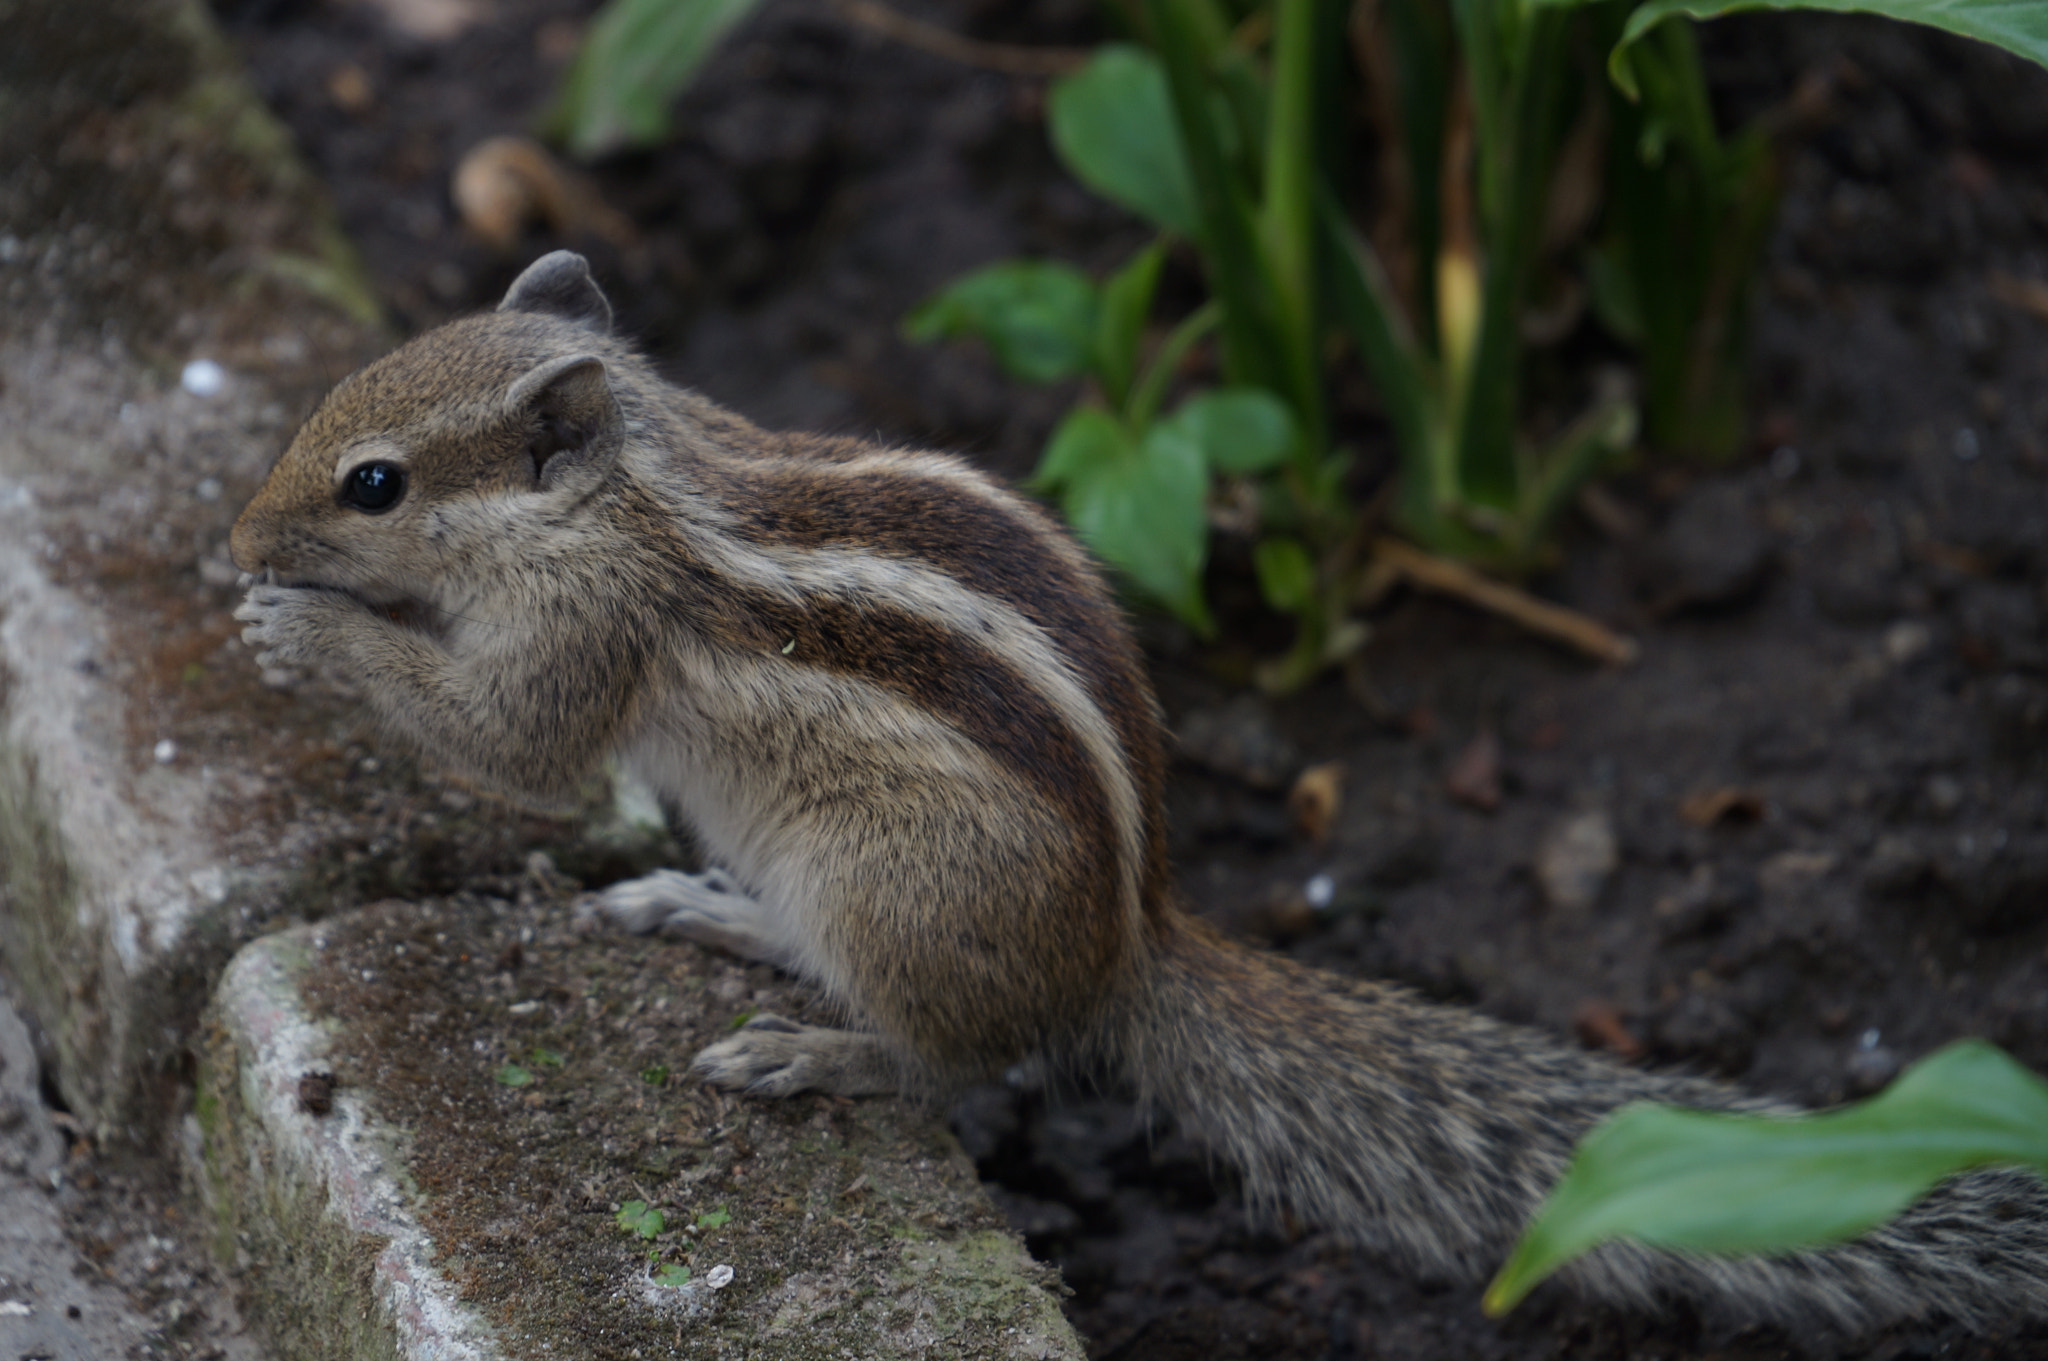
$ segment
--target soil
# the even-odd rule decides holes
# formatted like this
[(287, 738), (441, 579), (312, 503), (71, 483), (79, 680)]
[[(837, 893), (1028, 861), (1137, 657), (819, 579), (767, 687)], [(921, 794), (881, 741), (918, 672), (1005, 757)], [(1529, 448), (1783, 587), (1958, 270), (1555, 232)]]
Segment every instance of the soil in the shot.
[[(1864, 1094), (1948, 1039), (1983, 1034), (2042, 1070), (2048, 1063), (2048, 292), (2048, 74), (1974, 45), (1875, 21), (1775, 16), (1724, 22), (1703, 33), (1725, 121), (1778, 105), (1806, 78), (1826, 78), (1826, 108), (1787, 153), (1784, 203), (1756, 304), (1750, 448), (1724, 469), (1649, 462), (1608, 482), (1538, 590), (1634, 633), (1642, 661), (1599, 671), (1457, 605), (1409, 595), (1383, 607), (1358, 665), (1285, 702), (1245, 697), (1250, 650), (1283, 641), (1249, 609), (1244, 544), (1221, 543), (1211, 585), (1242, 642), (1205, 650), (1156, 620), (1144, 627), (1168, 713), (1189, 739), (1170, 791), (1176, 858), (1188, 897), (1217, 921), (1327, 969), (1402, 979), (1431, 996), (1810, 1104)], [(1042, 82), (972, 69), (893, 44), (811, 0), (768, 0), (679, 104), (670, 144), (593, 167), (589, 190), (632, 220), (631, 234), (528, 232), (503, 254), (463, 230), (446, 187), (456, 159), (485, 137), (528, 129), (586, 12), (578, 0), (495, 0), (456, 38), (409, 37), (392, 20), (407, 4), (240, 0), (222, 14), (258, 82), (327, 181), (392, 313), (408, 331), (492, 302), (523, 262), (557, 244), (583, 249), (667, 372), (759, 421), (946, 445), (1019, 475), (1074, 393), (1012, 385), (973, 347), (912, 348), (896, 332), (903, 311), (965, 269), (1007, 254), (1051, 254), (1102, 270), (1144, 238), (1141, 228), (1065, 180), (1045, 149)], [(954, 1124), (1005, 1211), (1074, 1290), (1069, 1313), (1099, 1358), (2001, 1356), (2048, 1354), (2048, 1332), (1979, 1338), (1901, 1331), (1857, 1342), (1610, 1311), (1543, 1293), (1501, 1323), (1483, 1319), (1469, 1283), (1418, 1279), (1298, 1226), (1251, 1222), (1197, 1150), (1113, 1099), (990, 1088), (962, 1100)], [(1071, 44), (1100, 38), (1092, 6), (959, 0), (901, 7), (984, 41)], [(1342, 806), (1320, 842), (1297, 831), (1284, 796), (1300, 768), (1341, 762)], [(1339, 414), (1368, 491), (1392, 458), (1368, 390), (1350, 383)]]

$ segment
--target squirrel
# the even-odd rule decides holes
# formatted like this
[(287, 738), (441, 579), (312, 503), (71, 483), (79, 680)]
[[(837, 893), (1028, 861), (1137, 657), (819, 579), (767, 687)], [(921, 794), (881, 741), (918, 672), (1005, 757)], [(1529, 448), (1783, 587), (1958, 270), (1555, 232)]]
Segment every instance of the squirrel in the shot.
[[(1161, 799), (1169, 737), (1120, 605), (1088, 556), (1048, 511), (955, 458), (835, 437), (767, 432), (664, 379), (612, 330), (612, 309), (581, 256), (558, 250), (521, 273), (496, 310), (433, 329), (343, 380), (308, 419), (232, 529), (231, 556), (254, 580), (237, 612), (259, 664), (346, 675), (385, 723), (436, 758), (516, 796), (557, 801), (613, 756), (686, 816), (714, 869), (658, 872), (603, 891), (608, 915), (777, 965), (817, 986), (852, 1019), (844, 1030), (762, 1015), (694, 1059), (708, 1082), (757, 1095), (884, 1093), (983, 1078), (1026, 1059), (1119, 1078), (1238, 1168), (1249, 1196), (1427, 1271), (1483, 1279), (1561, 1176), (1577, 1138), (1615, 1108), (1639, 1099), (1720, 1110), (1786, 1110), (1711, 1079), (1646, 1070), (1380, 982), (1344, 980), (1228, 940), (1180, 907), (1171, 886)], [(2048, 1185), (2023, 1170), (1980, 1170), (1951, 1179), (1900, 1218), (1852, 1243), (1779, 1258), (1708, 1258), (1614, 1242), (1560, 1273), (1580, 1293), (1638, 1308), (1679, 1296), (1749, 1319), (1864, 1330), (1899, 1320), (1945, 1318), (1978, 1330), (2048, 1316)]]

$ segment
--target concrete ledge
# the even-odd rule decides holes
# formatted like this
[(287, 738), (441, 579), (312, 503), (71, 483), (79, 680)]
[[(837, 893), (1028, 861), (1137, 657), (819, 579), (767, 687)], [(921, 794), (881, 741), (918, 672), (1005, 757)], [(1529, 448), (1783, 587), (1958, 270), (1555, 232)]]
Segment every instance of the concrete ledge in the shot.
[[(681, 1075), (695, 1049), (759, 1008), (802, 1015), (803, 1001), (769, 970), (713, 957), (691, 945), (580, 933), (541, 865), (538, 878), (487, 893), (413, 903), (392, 902), (256, 941), (235, 958), (209, 1014), (196, 1116), (205, 1182), (224, 1257), (242, 1264), (283, 1353), (296, 1357), (646, 1357), (1079, 1358), (1084, 1354), (1055, 1302), (1056, 1274), (1031, 1260), (981, 1194), (969, 1163), (944, 1131), (899, 1103), (807, 1098), (776, 1102), (726, 1098)], [(625, 1215), (635, 1201), (662, 1216)]]

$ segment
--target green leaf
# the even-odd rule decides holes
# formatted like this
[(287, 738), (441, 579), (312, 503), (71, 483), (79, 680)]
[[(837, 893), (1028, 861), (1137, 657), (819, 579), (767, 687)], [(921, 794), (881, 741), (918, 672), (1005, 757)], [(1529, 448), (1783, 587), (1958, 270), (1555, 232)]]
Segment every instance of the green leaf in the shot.
[(665, 1084), (670, 1076), (670, 1069), (665, 1065), (654, 1065), (642, 1070), (639, 1075), (642, 1081), (648, 1085), (659, 1086)]
[(1072, 409), (1055, 429), (1029, 485), (1036, 491), (1056, 493), (1072, 483), (1092, 475), (1091, 468), (1098, 463), (1127, 456), (1132, 443), (1126, 428), (1109, 413), (1096, 407), (1083, 406)]
[(534, 1075), (527, 1069), (515, 1063), (508, 1062), (495, 1071), (494, 1078), (498, 1083), (511, 1087), (520, 1087), (531, 1085), (535, 1080)]
[(1208, 467), (1225, 474), (1250, 475), (1271, 471), (1285, 462), (1293, 447), (1297, 429), (1291, 412), (1279, 398), (1263, 388), (1239, 387), (1207, 391), (1187, 400), (1161, 425), (1198, 446)]
[(659, 1209), (652, 1208), (644, 1201), (638, 1199), (623, 1203), (615, 1217), (615, 1222), (619, 1228), (636, 1234), (644, 1240), (651, 1240), (659, 1235), (665, 1228), (665, 1217)]
[(1102, 284), (1094, 338), (1094, 370), (1102, 382), (1112, 404), (1121, 407), (1128, 396), (1136, 370), (1145, 322), (1149, 316), (1166, 254), (1164, 241), (1155, 241)]
[(1254, 565), (1263, 596), (1270, 606), (1281, 613), (1307, 615), (1316, 605), (1316, 577), (1314, 565), (1307, 550), (1300, 541), (1290, 536), (1278, 536), (1261, 540), (1254, 549)]
[(666, 1264), (653, 1274), (652, 1279), (657, 1286), (675, 1288), (688, 1284), (692, 1275), (690, 1267), (677, 1264)]
[(1884, 1093), (1866, 1102), (1817, 1116), (1773, 1117), (1720, 1114), (1649, 1105), (1627, 1106), (1584, 1138), (1567, 1173), (1486, 1293), (1488, 1313), (1505, 1313), (1548, 1274), (1601, 1243), (1624, 1236), (1658, 1248), (1706, 1253), (1786, 1253), (1848, 1240), (1884, 1223), (1949, 1175), (1985, 1165), (2020, 1164), (2048, 1175), (2048, 1084), (1990, 1044), (1974, 1040), (1955, 1043), (1907, 1069)]
[(559, 1051), (543, 1047), (536, 1047), (531, 1054), (532, 1061), (537, 1065), (558, 1068), (565, 1066), (566, 1062), (566, 1055)]
[(1048, 95), (1048, 119), (1054, 147), (1070, 171), (1093, 191), (1161, 226), (1191, 237), (1198, 233), (1199, 217), (1187, 155), (1176, 127), (1166, 79), (1158, 59), (1141, 48), (1113, 43), (1100, 48), (1086, 66), (1054, 83)]
[(759, 0), (610, 0), (593, 21), (556, 100), (542, 121), (546, 135), (565, 143), (573, 154), (588, 159), (629, 147), (646, 147), (663, 141), (669, 133), (668, 108), (708, 58), (727, 31), (754, 8)]
[(2028, 0), (1651, 0), (1634, 11), (1609, 60), (1610, 76), (1632, 100), (1639, 94), (1629, 55), (1634, 44), (1664, 20), (1676, 14), (1702, 21), (1737, 12), (1762, 9), (1871, 13), (1934, 27), (1992, 44), (2043, 65), (2048, 65), (2048, 6)]
[(730, 1221), (731, 1215), (726, 1206), (721, 1206), (716, 1210), (700, 1214), (695, 1221), (695, 1227), (702, 1229), (713, 1229), (722, 1227)]
[(907, 338), (919, 342), (965, 335), (982, 338), (1008, 373), (1025, 382), (1048, 383), (1080, 373), (1090, 365), (1096, 333), (1097, 299), (1095, 286), (1085, 274), (1069, 265), (1050, 261), (1013, 260), (995, 263), (960, 278), (913, 311), (903, 322)]
[(1206, 493), (1209, 478), (1203, 448), (1188, 432), (1165, 422), (1153, 426), (1140, 441), (1111, 414), (1091, 406), (1072, 410), (1052, 437), (1035, 480), (1037, 485), (1057, 491), (1066, 518), (1087, 545), (1153, 599), (1165, 605), (1207, 638), (1215, 628), (1201, 595), (1200, 576), (1207, 549)]

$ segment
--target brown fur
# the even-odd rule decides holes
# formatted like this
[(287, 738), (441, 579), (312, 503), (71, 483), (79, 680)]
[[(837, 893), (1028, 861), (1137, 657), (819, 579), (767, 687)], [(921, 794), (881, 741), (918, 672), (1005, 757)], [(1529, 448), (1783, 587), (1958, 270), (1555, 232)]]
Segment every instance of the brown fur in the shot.
[[(812, 978), (855, 1019), (851, 1030), (822, 1030), (767, 1017), (698, 1056), (710, 1080), (758, 1092), (887, 1090), (903, 1078), (982, 1076), (1027, 1056), (1109, 1068), (1243, 1170), (1251, 1193), (1429, 1268), (1476, 1276), (1494, 1268), (1589, 1126), (1630, 1099), (1761, 1110), (1766, 1104), (1711, 1082), (1645, 1072), (1379, 984), (1349, 984), (1228, 943), (1179, 911), (1168, 884), (1160, 800), (1166, 738), (1114, 598), (1050, 516), (952, 459), (847, 441), (769, 434), (661, 380), (606, 332), (610, 312), (580, 259), (559, 252), (530, 268), (497, 311), (433, 331), (343, 382), (306, 426), (234, 528), (235, 560), (278, 579), (253, 587), (240, 613), (266, 664), (344, 671), (388, 722), (433, 753), (511, 791), (550, 798), (616, 752), (689, 815), (724, 877), (659, 875), (606, 890), (614, 914), (768, 959)], [(1776, 1260), (1712, 1261), (1612, 1246), (1566, 1273), (1583, 1290), (1637, 1304), (1674, 1292), (1758, 1316), (1867, 1326), (1900, 1316), (1948, 1316), (1981, 1327), (2008, 1315), (2048, 1316), (2048, 1191), (2031, 1175), (1991, 1172), (1956, 1178), (1896, 1224), (1846, 1247)], [(365, 460), (403, 466), (405, 495), (378, 515), (345, 504), (341, 478)], [(419, 629), (376, 607), (403, 600), (425, 607)]]

